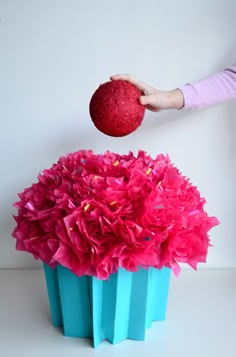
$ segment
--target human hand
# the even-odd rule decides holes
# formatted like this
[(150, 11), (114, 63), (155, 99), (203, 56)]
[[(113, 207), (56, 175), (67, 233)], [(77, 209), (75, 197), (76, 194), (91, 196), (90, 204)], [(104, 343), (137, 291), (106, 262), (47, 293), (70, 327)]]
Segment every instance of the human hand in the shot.
[(114, 75), (109, 78), (112, 80), (126, 80), (134, 85), (144, 94), (140, 96), (140, 104), (144, 105), (148, 109), (152, 111), (156, 112), (167, 109), (181, 109), (184, 105), (184, 98), (182, 93), (180, 89), (176, 89), (168, 91), (162, 91), (155, 88), (144, 82), (139, 80), (132, 76), (127, 74), (117, 74), (119, 75)]

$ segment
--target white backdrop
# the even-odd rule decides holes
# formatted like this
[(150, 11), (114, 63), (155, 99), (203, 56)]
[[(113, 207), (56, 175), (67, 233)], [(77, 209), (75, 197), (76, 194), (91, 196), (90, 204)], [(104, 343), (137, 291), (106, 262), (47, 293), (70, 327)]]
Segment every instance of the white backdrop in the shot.
[(209, 253), (207, 267), (236, 267), (236, 245), (235, 232), (236, 210), (235, 168), (236, 148), (236, 101), (199, 111), (172, 111), (156, 114), (147, 112), (142, 127), (132, 134), (123, 138), (110, 138), (97, 131), (90, 120), (88, 107), (91, 96), (99, 84), (108, 80), (110, 75), (116, 73), (130, 73), (162, 89), (171, 89), (190, 81), (197, 80), (236, 61), (236, 28), (235, 24), (236, 0), (87, 0), (0, 0), (0, 102), (1, 134), (0, 237), (0, 267), (31, 268), (39, 266), (29, 254), (15, 251), (15, 242), (11, 235), (14, 225), (12, 203), (17, 200), (17, 194), (36, 180), (39, 171), (52, 165), (60, 155), (81, 149), (92, 149), (96, 152), (102, 152), (107, 149), (122, 153), (144, 149), (153, 156), (161, 152), (169, 154), (172, 160), (180, 169), (197, 186), (208, 201), (207, 208), (210, 215), (216, 215), (222, 224), (211, 231), (211, 238), (214, 246)]

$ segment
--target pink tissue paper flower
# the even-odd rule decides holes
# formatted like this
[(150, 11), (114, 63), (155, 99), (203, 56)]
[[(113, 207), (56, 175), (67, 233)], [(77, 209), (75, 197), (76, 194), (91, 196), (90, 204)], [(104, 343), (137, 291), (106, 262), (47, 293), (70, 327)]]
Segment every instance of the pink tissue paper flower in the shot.
[(40, 173), (37, 182), (19, 194), (20, 201), (13, 204), (18, 210), (18, 214), (15, 218), (17, 225), (12, 234), (16, 241), (16, 248), (33, 254), (36, 259), (40, 259), (53, 268), (59, 263), (79, 276), (86, 275), (95, 276), (101, 279), (106, 279), (120, 267), (132, 272), (137, 271), (139, 267), (147, 268), (151, 266), (157, 268), (170, 267), (177, 276), (180, 268), (178, 263), (187, 263), (196, 270), (198, 262), (205, 262), (210, 244), (208, 232), (211, 228), (219, 223), (216, 217), (209, 217), (204, 209), (205, 201), (195, 186), (174, 167), (168, 156), (160, 155), (153, 159), (143, 151), (139, 151), (136, 157), (131, 151), (126, 156), (107, 151), (101, 156), (89, 150), (82, 150), (60, 158), (56, 164)]

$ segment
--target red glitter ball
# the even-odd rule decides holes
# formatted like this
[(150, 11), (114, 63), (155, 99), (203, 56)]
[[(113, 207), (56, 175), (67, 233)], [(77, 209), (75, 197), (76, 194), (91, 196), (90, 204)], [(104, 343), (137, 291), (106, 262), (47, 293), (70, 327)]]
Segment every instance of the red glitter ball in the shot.
[(93, 95), (90, 102), (90, 115), (94, 124), (98, 130), (110, 136), (119, 137), (127, 135), (134, 131), (140, 126), (144, 116), (145, 109), (146, 108), (139, 103), (139, 97), (141, 96), (141, 92), (132, 84), (123, 80), (109, 81), (99, 86)]

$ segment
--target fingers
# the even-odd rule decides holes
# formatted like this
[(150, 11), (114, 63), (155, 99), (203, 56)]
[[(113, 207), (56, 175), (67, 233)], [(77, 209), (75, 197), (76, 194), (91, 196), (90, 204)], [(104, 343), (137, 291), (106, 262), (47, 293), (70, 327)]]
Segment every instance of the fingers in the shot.
[(160, 109), (157, 98), (157, 90), (146, 83), (137, 79), (134, 77), (128, 74), (118, 74), (110, 77), (111, 80), (124, 80), (129, 82), (137, 87), (144, 95), (141, 95), (139, 99), (141, 105), (142, 104), (143, 105), (148, 109), (152, 111), (159, 111)]
[(118, 74), (110, 77), (111, 80), (124, 80), (129, 82), (137, 87), (140, 91), (145, 93), (146, 94), (147, 94), (152, 91), (152, 87), (147, 84), (148, 83), (143, 82), (128, 74)]
[(130, 81), (128, 80), (132, 78), (132, 77), (131, 75), (125, 74), (115, 74), (117, 75), (113, 75), (109, 78), (112, 80), (125, 80)]

